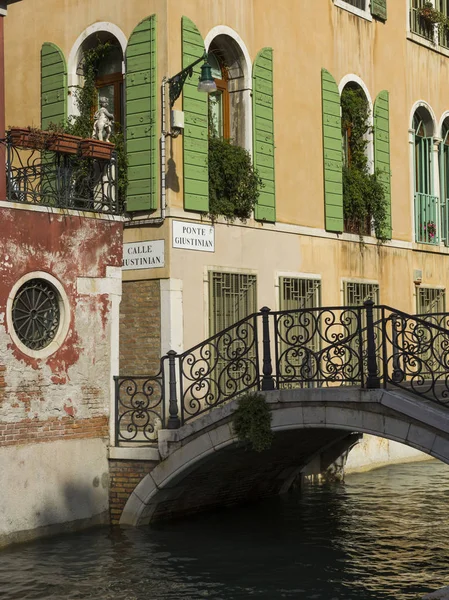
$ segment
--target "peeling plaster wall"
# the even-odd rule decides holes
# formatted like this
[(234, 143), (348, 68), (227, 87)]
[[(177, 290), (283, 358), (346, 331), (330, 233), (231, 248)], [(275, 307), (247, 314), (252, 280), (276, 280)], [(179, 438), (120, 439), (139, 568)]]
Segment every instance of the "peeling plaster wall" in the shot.
[[(2, 509), (0, 513), (0, 543), (14, 532), (97, 516), (108, 510), (107, 486), (97, 486), (92, 502), (87, 503), (70, 501), (69, 495), (80, 496), (81, 488), (92, 487), (92, 480), (107, 472), (106, 448), (109, 436), (109, 415), (112, 389), (111, 377), (118, 372), (118, 307), (121, 292), (122, 224), (116, 220), (84, 217), (80, 215), (29, 209), (6, 208), (3, 203), (0, 209), (0, 467), (2, 473)], [(47, 358), (30, 357), (19, 349), (10, 334), (7, 316), (7, 299), (19, 278), (36, 271), (47, 273), (57, 279), (65, 291), (69, 313), (68, 332), (60, 347)], [(52, 510), (36, 509), (36, 498), (51, 498)], [(43, 521), (35, 517), (37, 512), (47, 515)], [(55, 473), (55, 477), (46, 477), (47, 472)], [(26, 464), (31, 451), (33, 460)]]

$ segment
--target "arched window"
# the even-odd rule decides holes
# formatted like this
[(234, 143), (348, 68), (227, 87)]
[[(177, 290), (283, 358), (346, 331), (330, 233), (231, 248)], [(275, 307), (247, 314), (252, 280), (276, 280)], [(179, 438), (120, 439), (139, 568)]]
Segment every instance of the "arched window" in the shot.
[(250, 102), (248, 91), (248, 83), (249, 75), (244, 52), (236, 40), (229, 35), (223, 33), (215, 36), (211, 41), (208, 48), (209, 60), (217, 87), (217, 91), (209, 96), (209, 133), (225, 139), (230, 139), (232, 143), (250, 150), (248, 139), (248, 131), (251, 127)]
[(345, 85), (341, 93), (341, 99), (343, 159), (343, 193), (344, 227), (346, 232), (364, 235), (370, 235), (373, 215), (373, 210), (369, 202), (367, 191), (369, 187), (374, 185), (372, 178), (372, 163), (369, 157), (369, 152), (372, 141), (372, 122), (370, 104), (362, 87), (356, 83), (351, 81)]
[(109, 112), (114, 115), (114, 122), (119, 123), (123, 125), (124, 121), (123, 82), (123, 54), (122, 49), (117, 39), (110, 32), (98, 32), (87, 37), (80, 48), (77, 72), (82, 83), (84, 69), (83, 64), (89, 52), (101, 47), (105, 49), (98, 61), (95, 67), (96, 74), (95, 76), (96, 98), (97, 106), (100, 97), (107, 99), (107, 105)]
[(438, 225), (439, 221), (438, 208), (438, 199), (434, 194), (433, 160), (434, 130), (433, 120), (429, 112), (424, 106), (420, 106), (415, 112), (413, 118), (414, 148), (414, 201), (415, 223), (415, 238), (417, 242), (435, 244), (439, 242), (439, 236)]
[(209, 94), (209, 134), (223, 139), (230, 139), (230, 112), (229, 101), (228, 78), (226, 69), (216, 54), (209, 52), (209, 63), (212, 68), (212, 74), (217, 87), (217, 91), (213, 93)]

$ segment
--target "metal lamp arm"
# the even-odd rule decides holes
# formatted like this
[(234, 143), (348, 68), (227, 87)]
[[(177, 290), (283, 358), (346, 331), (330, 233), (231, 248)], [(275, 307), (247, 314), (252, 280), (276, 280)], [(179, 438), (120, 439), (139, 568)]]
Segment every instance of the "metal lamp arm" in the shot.
[(180, 95), (185, 82), (187, 78), (193, 76), (193, 68), (202, 61), (207, 60), (207, 52), (204, 52), (203, 56), (202, 56), (194, 62), (185, 68), (180, 72), (166, 81), (169, 85), (170, 108), (172, 108), (175, 102)]

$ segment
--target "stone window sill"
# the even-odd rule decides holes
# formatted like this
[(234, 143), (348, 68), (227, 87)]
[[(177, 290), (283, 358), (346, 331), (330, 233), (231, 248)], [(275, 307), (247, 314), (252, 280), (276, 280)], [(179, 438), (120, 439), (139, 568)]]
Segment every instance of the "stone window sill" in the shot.
[(427, 39), (413, 32), (409, 31), (407, 34), (407, 39), (425, 47), (433, 51), (443, 55), (449, 58), (449, 49), (446, 48), (438, 44), (434, 43)]

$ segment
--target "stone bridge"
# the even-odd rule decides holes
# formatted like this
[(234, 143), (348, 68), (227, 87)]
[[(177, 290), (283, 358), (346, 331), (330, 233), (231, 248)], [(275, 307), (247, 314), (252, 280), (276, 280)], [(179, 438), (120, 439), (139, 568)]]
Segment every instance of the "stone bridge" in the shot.
[[(324, 471), (355, 444), (361, 434), (366, 433), (400, 442), (449, 463), (449, 315), (415, 316), (367, 301), (362, 307), (336, 307), (273, 312), (265, 308), (179, 355), (170, 351), (162, 360), (158, 374), (137, 377), (121, 376), (116, 378), (115, 445), (110, 451), (112, 522), (137, 525), (222, 505), (230, 505), (287, 491), (304, 473)], [(258, 454), (237, 441), (232, 429), (232, 415), (242, 394), (255, 391), (263, 393), (272, 412), (273, 441), (270, 449)]]
[(239, 443), (233, 432), (231, 420), (238, 401), (232, 401), (177, 429), (159, 431), (158, 450), (160, 462), (151, 463), (151, 470), (140, 482), (128, 498), (119, 522), (125, 525), (138, 525), (219, 506), (231, 505), (287, 491), (306, 467), (314, 460), (319, 460), (319, 470), (323, 470), (337, 459), (357, 438), (354, 434), (367, 433), (397, 441), (422, 451), (449, 464), (449, 410), (402, 391), (361, 389), (340, 387), (335, 389), (301, 389), (264, 392), (272, 413), (273, 444), (269, 450), (258, 453)]

